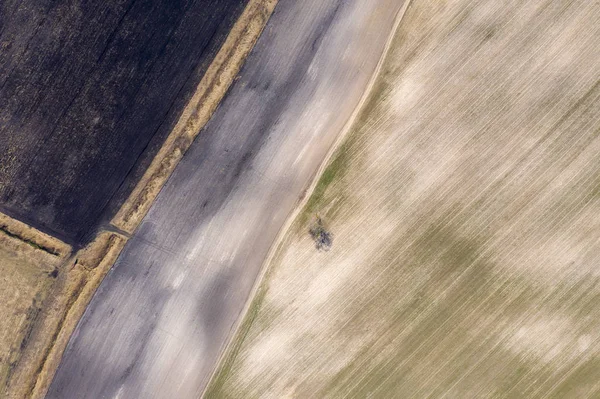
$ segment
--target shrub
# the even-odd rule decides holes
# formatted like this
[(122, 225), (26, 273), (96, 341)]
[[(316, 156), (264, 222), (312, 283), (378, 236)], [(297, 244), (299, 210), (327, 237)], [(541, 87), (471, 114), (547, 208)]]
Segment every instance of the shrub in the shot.
[(309, 230), (309, 232), (315, 243), (317, 249), (326, 251), (330, 249), (332, 245), (333, 237), (331, 233), (326, 229), (323, 223), (321, 218), (317, 216), (316, 222), (313, 224)]

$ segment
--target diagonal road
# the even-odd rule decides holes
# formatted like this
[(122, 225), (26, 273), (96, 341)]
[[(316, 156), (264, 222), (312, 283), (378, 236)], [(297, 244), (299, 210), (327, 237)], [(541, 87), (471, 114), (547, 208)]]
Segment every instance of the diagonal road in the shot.
[(101, 285), (72, 337), (48, 394), (47, 398), (197, 398), (204, 388), (225, 343), (248, 298), (268, 251), (276, 236), (358, 103), (376, 67), (403, 0), (280, 0), (275, 12), (233, 87), (211, 120), (183, 158), (146, 217)]

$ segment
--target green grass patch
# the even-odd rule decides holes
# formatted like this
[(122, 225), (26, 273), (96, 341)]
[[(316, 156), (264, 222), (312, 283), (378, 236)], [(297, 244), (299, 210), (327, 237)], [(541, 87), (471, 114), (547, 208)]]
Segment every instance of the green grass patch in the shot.
[(243, 322), (232, 341), (232, 346), (228, 351), (211, 381), (210, 381), (204, 396), (206, 398), (225, 398), (229, 397), (224, 387), (232, 372), (233, 366), (238, 356), (251, 328), (254, 324), (262, 307), (265, 296), (267, 291), (266, 287), (261, 285), (250, 306)]
[(301, 229), (305, 228), (310, 218), (316, 214), (320, 213), (326, 205), (327, 202), (334, 197), (331, 191), (335, 182), (339, 182), (342, 179), (349, 167), (350, 161), (351, 148), (354, 141), (353, 137), (349, 137), (344, 142), (335, 152), (328, 165), (319, 180), (315, 188), (306, 205), (300, 215), (296, 226)]

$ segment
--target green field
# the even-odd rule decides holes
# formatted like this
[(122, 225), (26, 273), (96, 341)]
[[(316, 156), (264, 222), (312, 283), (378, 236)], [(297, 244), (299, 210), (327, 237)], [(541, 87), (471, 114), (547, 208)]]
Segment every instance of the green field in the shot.
[[(371, 95), (350, 134), (326, 170), (306, 207), (283, 239), (246, 318), (205, 397), (214, 398), (587, 398), (600, 396), (600, 134), (600, 5), (586, 1), (415, 0), (407, 10)], [(330, 251), (317, 251), (308, 231), (318, 214), (335, 237)]]

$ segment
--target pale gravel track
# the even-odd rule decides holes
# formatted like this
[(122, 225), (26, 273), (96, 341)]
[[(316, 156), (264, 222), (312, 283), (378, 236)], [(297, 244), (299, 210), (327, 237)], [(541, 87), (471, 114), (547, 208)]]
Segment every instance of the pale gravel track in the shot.
[(339, 133), (357, 105), (378, 62), (402, 1), (396, 0), (356, 1), (314, 0), (301, 2), (281, 0), (234, 86), (205, 129), (200, 134), (169, 180), (141, 225), (98, 290), (70, 342), (47, 398), (197, 398), (203, 389), (225, 342), (244, 305), (271, 244)]

